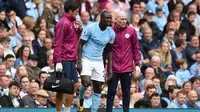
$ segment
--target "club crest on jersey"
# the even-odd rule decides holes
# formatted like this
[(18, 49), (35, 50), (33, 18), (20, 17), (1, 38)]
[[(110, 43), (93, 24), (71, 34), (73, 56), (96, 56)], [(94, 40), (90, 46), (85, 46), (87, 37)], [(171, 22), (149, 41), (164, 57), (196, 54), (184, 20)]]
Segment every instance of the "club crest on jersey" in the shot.
[(130, 34), (126, 33), (125, 36), (127, 38), (131, 37), (130, 36)]
[(83, 32), (83, 35), (87, 35), (87, 31), (85, 29)]
[(107, 38), (106, 36), (105, 41), (108, 42), (109, 40), (108, 36)]

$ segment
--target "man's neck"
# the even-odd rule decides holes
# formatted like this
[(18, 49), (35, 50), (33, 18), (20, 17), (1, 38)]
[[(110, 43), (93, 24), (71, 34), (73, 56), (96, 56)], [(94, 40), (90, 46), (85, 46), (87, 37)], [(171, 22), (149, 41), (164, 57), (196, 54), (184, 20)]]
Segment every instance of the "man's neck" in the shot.
[(101, 31), (104, 31), (107, 27), (108, 26), (104, 26), (100, 21), (99, 25), (99, 29), (100, 27)]

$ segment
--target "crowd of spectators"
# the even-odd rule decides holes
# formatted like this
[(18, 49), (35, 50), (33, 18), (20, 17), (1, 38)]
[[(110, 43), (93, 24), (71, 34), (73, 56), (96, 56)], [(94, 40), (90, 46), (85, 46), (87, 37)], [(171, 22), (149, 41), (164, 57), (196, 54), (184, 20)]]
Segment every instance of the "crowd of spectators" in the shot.
[[(83, 30), (89, 25), (100, 20), (99, 14), (103, 9), (112, 12), (112, 20), (115, 25), (115, 14), (120, 10), (126, 12), (128, 19), (127, 23), (136, 30), (141, 52), (141, 74), (137, 75), (133, 75), (133, 79), (131, 85), (130, 108), (200, 108), (200, 43), (199, 39), (200, 35), (200, 0), (77, 0), (80, 4), (79, 15), (75, 18), (82, 21)], [(56, 92), (46, 91), (42, 88), (45, 80), (54, 70), (53, 55), (54, 33), (54, 27), (64, 12), (63, 9), (65, 0), (0, 0), (0, 107), (38, 107), (40, 108), (55, 107), (56, 100)], [(114, 104), (113, 108), (122, 108), (122, 92), (120, 83), (119, 83), (114, 100)], [(91, 96), (94, 87), (89, 87), (85, 94), (84, 107), (89, 109), (92, 103)], [(105, 82), (102, 88), (101, 104), (99, 108), (106, 108), (106, 100), (108, 87)], [(74, 94), (75, 99), (72, 105), (76, 109), (78, 92)]]

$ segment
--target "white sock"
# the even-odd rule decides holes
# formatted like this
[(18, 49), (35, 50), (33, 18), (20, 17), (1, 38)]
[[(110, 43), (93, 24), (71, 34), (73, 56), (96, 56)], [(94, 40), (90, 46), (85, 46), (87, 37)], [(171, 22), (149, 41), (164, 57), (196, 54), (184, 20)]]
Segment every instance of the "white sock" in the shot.
[(64, 110), (64, 112), (70, 112), (70, 107), (65, 107)]

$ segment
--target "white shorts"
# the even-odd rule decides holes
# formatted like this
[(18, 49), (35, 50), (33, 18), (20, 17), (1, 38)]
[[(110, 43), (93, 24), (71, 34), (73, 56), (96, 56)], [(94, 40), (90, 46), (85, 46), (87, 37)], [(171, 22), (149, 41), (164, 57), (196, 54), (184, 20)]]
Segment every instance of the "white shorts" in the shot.
[(103, 82), (105, 81), (104, 74), (104, 66), (103, 62), (94, 62), (86, 59), (82, 59), (82, 69), (81, 76), (87, 75), (85, 76), (91, 76), (91, 80), (100, 81), (98, 82)]

